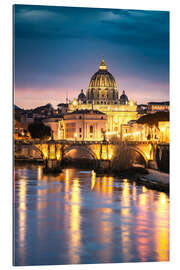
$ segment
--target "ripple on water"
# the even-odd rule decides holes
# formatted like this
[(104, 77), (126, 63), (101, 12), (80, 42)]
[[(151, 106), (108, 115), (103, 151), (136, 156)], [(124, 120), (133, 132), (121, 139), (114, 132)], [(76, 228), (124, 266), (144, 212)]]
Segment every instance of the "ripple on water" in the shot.
[(44, 175), (42, 170), (42, 166), (32, 166), (27, 165), (20, 167), (16, 166), (15, 181), (15, 222), (14, 226), (15, 248), (15, 264), (18, 265), (88, 263), (118, 262), (153, 261), (169, 261), (169, 198), (165, 193), (159, 192), (138, 186), (134, 183), (130, 182), (126, 179), (120, 179), (112, 177), (97, 177), (89, 171), (72, 169), (66, 169), (60, 174), (56, 176)]

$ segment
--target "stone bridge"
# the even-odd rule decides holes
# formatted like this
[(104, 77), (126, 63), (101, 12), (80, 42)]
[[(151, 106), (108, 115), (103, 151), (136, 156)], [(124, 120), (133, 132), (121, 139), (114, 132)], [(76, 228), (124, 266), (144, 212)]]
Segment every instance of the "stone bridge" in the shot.
[[(28, 141), (19, 141), (21, 140), (15, 142), (15, 158), (23, 158), (44, 160), (49, 159), (55, 159), (60, 161), (64, 158), (68, 156), (71, 151), (77, 151), (80, 156), (89, 159), (93, 159), (99, 161), (106, 160), (110, 161), (117, 156), (117, 147), (118, 143), (112, 143), (104, 141), (105, 142), (95, 141), (87, 141), (83, 142), (77, 141), (59, 141), (55, 140), (43, 141), (38, 140)], [(127, 151), (130, 151), (138, 153), (144, 161), (145, 166), (148, 167), (150, 162), (156, 162), (157, 156), (157, 148), (159, 157), (163, 149), (170, 146), (167, 144), (160, 144), (149, 142), (138, 142), (130, 141), (125, 143), (124, 143), (127, 147)]]

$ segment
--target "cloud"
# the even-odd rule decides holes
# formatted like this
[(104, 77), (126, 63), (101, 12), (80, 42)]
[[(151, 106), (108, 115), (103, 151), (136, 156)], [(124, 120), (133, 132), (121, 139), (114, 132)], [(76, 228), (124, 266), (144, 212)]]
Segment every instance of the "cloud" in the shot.
[[(127, 10), (82, 8), (19, 5), (15, 5), (14, 9), (15, 53), (15, 85), (22, 87), (29, 87), (42, 86), (55, 87), (59, 84), (65, 88), (72, 87), (73, 79), (76, 88), (86, 87), (88, 81), (93, 72), (97, 69), (101, 56), (105, 56), (112, 71), (116, 78), (121, 77), (127, 78), (132, 77), (140, 79), (144, 79), (148, 82), (158, 83), (163, 81), (169, 83), (169, 12), (153, 11)], [(163, 93), (163, 86), (161, 90)]]
[(151, 48), (157, 49), (160, 54), (164, 49), (168, 53), (169, 42), (168, 44), (169, 36), (169, 13), (167, 12), (120, 10), (77, 8), (75, 8), (36, 6), (22, 6), (17, 5), (15, 8), (15, 38), (43, 40), (44, 39), (55, 39), (59, 40), (66, 39), (88, 39), (92, 40), (95, 39), (118, 44), (126, 44), (128, 47)]

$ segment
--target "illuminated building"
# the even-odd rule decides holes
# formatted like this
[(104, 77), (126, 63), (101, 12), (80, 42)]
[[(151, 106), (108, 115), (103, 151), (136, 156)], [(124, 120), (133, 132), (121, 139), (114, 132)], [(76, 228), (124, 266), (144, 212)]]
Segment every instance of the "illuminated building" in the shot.
[(170, 104), (167, 100), (167, 102), (149, 102), (147, 108), (147, 113), (155, 113), (161, 111), (169, 111), (170, 109)]
[(136, 120), (138, 117), (137, 109), (137, 105), (131, 99), (130, 101), (124, 91), (119, 98), (119, 93), (117, 87), (116, 82), (112, 74), (108, 70), (103, 58), (100, 64), (99, 69), (92, 77), (85, 95), (82, 90), (77, 99), (73, 99), (69, 104), (68, 111), (71, 112), (78, 110), (96, 110), (106, 114), (107, 115), (106, 132), (106, 136), (116, 135), (120, 134), (121, 130), (121, 125), (126, 124), (132, 119)]
[(129, 123), (121, 126), (121, 137), (122, 141), (154, 141), (158, 142), (169, 143), (169, 136), (170, 122), (168, 121), (159, 121), (157, 127), (156, 125), (150, 126), (147, 124), (139, 124), (135, 122), (131, 121)]
[(168, 121), (160, 121), (159, 120), (158, 125), (160, 132), (160, 141), (162, 142), (169, 143), (170, 139), (170, 122)]
[(148, 133), (146, 128), (144, 127), (145, 125), (134, 123), (129, 123), (121, 126), (121, 140), (124, 141), (143, 141), (147, 140), (147, 137)]
[(27, 126), (23, 123), (22, 123), (15, 119), (14, 122), (14, 138), (15, 140), (22, 139), (26, 139), (30, 137), (29, 131), (28, 133), (27, 130)]
[(137, 106), (137, 111), (139, 115), (143, 115), (147, 113), (147, 104), (140, 104), (138, 105)]
[(59, 136), (59, 131), (58, 126), (59, 128), (59, 121), (63, 118), (59, 116), (57, 116), (55, 117), (54, 115), (53, 117), (49, 117), (43, 120), (43, 123), (46, 125), (50, 127), (53, 132), (53, 138), (56, 140), (60, 139)]
[(128, 124), (124, 125), (122, 125), (121, 130), (121, 137), (122, 141), (148, 141), (150, 140), (155, 141), (159, 140), (159, 130), (155, 125), (151, 127), (147, 124), (139, 124), (135, 122), (130, 121)]
[(99, 111), (93, 110), (77, 110), (70, 113), (68, 113), (64, 116), (63, 125), (64, 131), (61, 135), (61, 139), (76, 140), (84, 140), (82, 141), (91, 140), (96, 140), (94, 141), (102, 140), (103, 138), (106, 127), (106, 124), (107, 116), (103, 113)]
[(57, 105), (58, 107), (58, 113), (60, 114), (64, 114), (68, 112), (68, 104), (66, 103), (61, 103)]

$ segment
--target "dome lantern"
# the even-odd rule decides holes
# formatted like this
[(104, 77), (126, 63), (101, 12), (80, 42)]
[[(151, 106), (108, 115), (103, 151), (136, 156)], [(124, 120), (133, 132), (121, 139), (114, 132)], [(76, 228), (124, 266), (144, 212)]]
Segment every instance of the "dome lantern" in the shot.
[(103, 57), (99, 66), (99, 70), (107, 70), (107, 67), (104, 60), (104, 57)]

